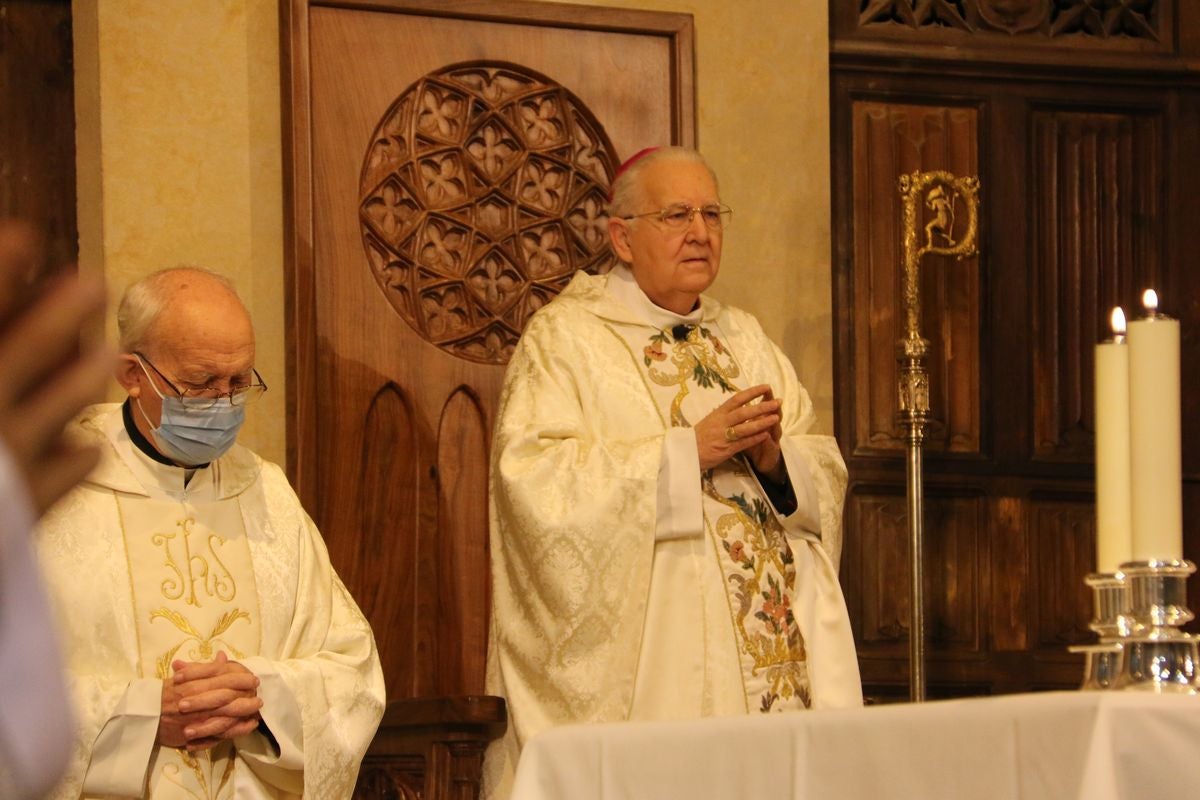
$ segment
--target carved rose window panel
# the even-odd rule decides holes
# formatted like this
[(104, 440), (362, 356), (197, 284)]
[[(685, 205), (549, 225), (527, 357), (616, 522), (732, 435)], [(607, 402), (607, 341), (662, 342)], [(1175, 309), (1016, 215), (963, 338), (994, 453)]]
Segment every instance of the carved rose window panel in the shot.
[(865, 31), (894, 29), (924, 32), (950, 29), (970, 35), (1020, 37), (1026, 45), (1036, 40), (1054, 40), (1060, 43), (1081, 39), (1109, 44), (1124, 43), (1134, 40), (1153, 45), (1169, 41), (1164, 25), (1173, 13), (1172, 0), (858, 0), (858, 28)]
[(505, 363), (529, 316), (560, 291), (576, 270), (604, 273), (616, 262), (607, 238), (606, 198), (619, 159), (602, 126), (577, 97), (554, 81), (525, 67), (505, 62), (469, 62), (450, 65), (422, 77), (402, 92), (381, 117), (366, 149), (361, 175), (359, 218), (364, 247), (375, 279), (395, 310), (424, 339), (459, 357), (487, 363)]

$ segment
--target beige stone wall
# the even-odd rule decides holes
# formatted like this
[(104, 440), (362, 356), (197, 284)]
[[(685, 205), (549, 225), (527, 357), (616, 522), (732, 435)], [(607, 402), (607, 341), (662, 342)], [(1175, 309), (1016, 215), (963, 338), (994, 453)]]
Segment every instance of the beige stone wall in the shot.
[[(79, 164), (80, 268), (105, 274), (115, 298), (134, 279), (163, 266), (197, 262), (231, 275), (247, 302), (258, 329), (258, 365), (272, 389), (251, 415), (243, 441), (270, 459), (282, 462), (286, 454), (282, 246), (282, 200), (278, 14), (275, 0), (74, 0)], [(827, 10), (819, 0), (606, 0), (604, 5), (692, 13), (696, 22), (699, 144), (722, 180), (722, 196), (736, 210), (714, 295), (754, 312), (791, 358), (813, 396), (823, 431), (832, 431), (832, 336), (830, 251)]]
[[(252, 313), (258, 333), (257, 364), (271, 390), (249, 415), (243, 441), (273, 461), (285, 459), (285, 396), (282, 247), (282, 207), (278, 11), (273, 0), (74, 0), (81, 269), (104, 273), (115, 299), (130, 282), (155, 270), (184, 263), (203, 265), (232, 277)], [(110, 323), (108, 335), (115, 342), (115, 326)]]

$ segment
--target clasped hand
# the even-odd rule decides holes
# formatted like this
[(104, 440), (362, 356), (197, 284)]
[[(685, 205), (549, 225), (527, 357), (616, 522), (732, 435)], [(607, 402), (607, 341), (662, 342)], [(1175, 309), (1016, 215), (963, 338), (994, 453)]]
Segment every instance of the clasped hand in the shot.
[(252, 733), (259, 726), (262, 701), (257, 694), (260, 679), (239, 663), (229, 660), (224, 652), (219, 652), (212, 662), (195, 662), (175, 661), (172, 665), (175, 674), (163, 681), (161, 711), (157, 741), (162, 745), (196, 751), (213, 747), (223, 740), (229, 740)]
[(778, 480), (782, 479), (784, 472), (780, 448), (781, 430), (781, 401), (774, 398), (771, 387), (765, 384), (752, 387), (736, 393), (706, 416), (694, 427), (701, 469), (709, 469), (740, 453), (746, 453), (757, 471)]

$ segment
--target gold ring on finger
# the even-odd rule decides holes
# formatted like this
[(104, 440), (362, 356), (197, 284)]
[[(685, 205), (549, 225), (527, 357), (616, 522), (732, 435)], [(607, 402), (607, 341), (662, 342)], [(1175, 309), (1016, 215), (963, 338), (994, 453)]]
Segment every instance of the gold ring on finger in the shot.
[(725, 429), (724, 435), (727, 442), (735, 442), (740, 438), (737, 433), (733, 426), (730, 426)]

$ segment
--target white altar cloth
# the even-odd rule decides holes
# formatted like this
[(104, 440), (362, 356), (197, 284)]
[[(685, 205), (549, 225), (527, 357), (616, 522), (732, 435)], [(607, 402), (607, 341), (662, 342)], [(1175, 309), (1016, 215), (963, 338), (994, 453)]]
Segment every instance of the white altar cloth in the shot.
[(1140, 800), (1148, 797), (1200, 797), (1196, 766), (1200, 761), (1200, 697), (1121, 692), (1054, 692), (829, 711), (814, 711), (693, 721), (575, 725), (549, 730), (534, 738), (522, 751), (512, 800), (581, 800), (787, 798), (794, 800), (953, 798), (957, 800)]

